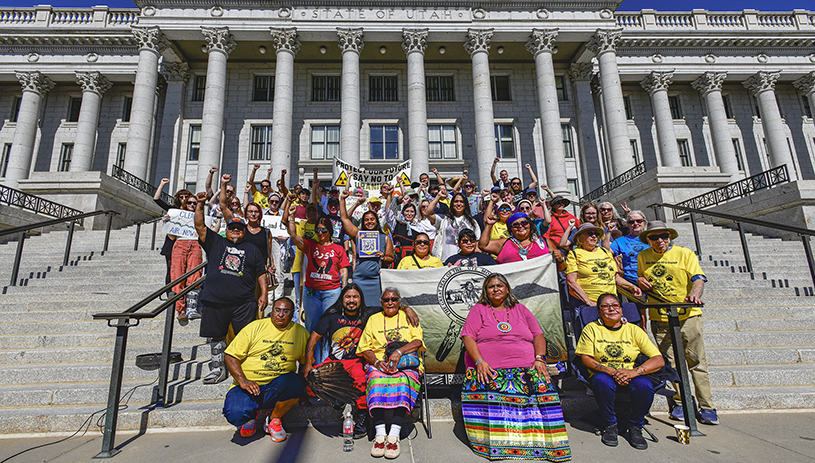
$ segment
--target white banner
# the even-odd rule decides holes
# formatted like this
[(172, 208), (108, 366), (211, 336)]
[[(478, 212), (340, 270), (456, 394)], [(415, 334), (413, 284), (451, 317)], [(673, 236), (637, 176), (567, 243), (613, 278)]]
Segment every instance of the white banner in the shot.
[(501, 273), (508, 279), (513, 293), (532, 313), (539, 322), (547, 341), (547, 360), (553, 363), (566, 360), (566, 350), (557, 280), (556, 268), (550, 254), (526, 261), (482, 267), (445, 267), (428, 269), (402, 270), (382, 269), (380, 275), (381, 287), (395, 287), (399, 289), (404, 302), (415, 310), (419, 316), (424, 335), (424, 342), (427, 349), (426, 368), (429, 373), (453, 373), (462, 368), (464, 351), (459, 335), (471, 307), (480, 299), (484, 278), (493, 273)]
[[(166, 211), (169, 216), (169, 220), (165, 221), (162, 228), (163, 233), (177, 236), (179, 239), (186, 240), (199, 239), (194, 224), (194, 212), (173, 208)], [(206, 226), (211, 226), (213, 218), (208, 216), (204, 217)]]
[(374, 196), (378, 196), (381, 186), (385, 183), (389, 183), (397, 188), (400, 182), (407, 188), (411, 183), (411, 160), (408, 160), (386, 169), (378, 170), (371, 170), (359, 167), (338, 159), (334, 157), (333, 172), (333, 185), (342, 190), (349, 184), (352, 190), (360, 187), (369, 192), (367, 197)]

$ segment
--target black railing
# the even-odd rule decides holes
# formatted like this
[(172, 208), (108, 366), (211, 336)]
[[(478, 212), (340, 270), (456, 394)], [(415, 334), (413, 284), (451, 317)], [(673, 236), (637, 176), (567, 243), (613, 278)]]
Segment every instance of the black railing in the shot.
[[(789, 182), (788, 170), (786, 164), (729, 184), (703, 194), (681, 202), (676, 205), (694, 209), (702, 209), (706, 207), (713, 206), (734, 199), (743, 197), (760, 190), (765, 189), (781, 184)], [(680, 210), (674, 209), (674, 218), (677, 218), (687, 213)]]
[(608, 182), (597, 188), (581, 198), (579, 202), (583, 203), (599, 199), (613, 190), (631, 181), (645, 173), (646, 171), (645, 163), (643, 162), (638, 164), (633, 168), (619, 175)]
[(10, 187), (0, 185), (0, 203), (4, 203), (10, 205), (33, 211), (38, 213), (55, 217), (60, 219), (83, 214), (82, 211), (65, 206), (49, 200), (32, 195)]
[[(141, 179), (126, 171), (122, 168), (114, 164), (111, 172), (111, 176), (135, 188), (140, 191), (145, 193), (152, 197), (154, 196), (157, 189), (156, 187), (142, 179)], [(162, 192), (160, 197), (168, 204), (172, 205), (175, 199), (169, 194)]]
[(73, 235), (76, 224), (81, 222), (84, 218), (105, 214), (107, 216), (106, 231), (102, 252), (106, 252), (108, 248), (113, 216), (120, 214), (115, 211), (95, 211), (65, 218), (57, 219), (41, 222), (35, 224), (16, 227), (0, 231), (0, 237), (7, 235), (19, 234), (18, 239), (18, 243), (10, 281), (10, 286), (16, 286), (20, 263), (27, 232), (34, 229), (56, 225), (62, 223), (69, 222), (69, 227), (63, 262), (63, 267), (67, 266), (69, 261)]
[(177, 300), (185, 297), (187, 293), (200, 286), (206, 280), (206, 274), (149, 312), (137, 312), (142, 308), (206, 266), (208, 262), (204, 262), (145, 298), (136, 304), (122, 312), (110, 313), (98, 313), (93, 315), (94, 320), (107, 320), (108, 325), (117, 329), (113, 356), (113, 360), (103, 434), (102, 450), (93, 458), (110, 458), (120, 452), (115, 447), (115, 439), (128, 333), (129, 328), (137, 326), (142, 319), (151, 319), (166, 311), (161, 361), (159, 371), (159, 379), (153, 402), (158, 407), (164, 407), (166, 403), (169, 374), (170, 353), (172, 342), (175, 312), (172, 308)]

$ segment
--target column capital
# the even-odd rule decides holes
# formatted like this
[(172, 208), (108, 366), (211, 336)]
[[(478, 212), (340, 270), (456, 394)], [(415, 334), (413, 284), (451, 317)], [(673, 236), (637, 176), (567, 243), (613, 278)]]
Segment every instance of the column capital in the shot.
[(596, 95), (602, 95), (602, 84), (601, 79), (599, 73), (592, 73), (590, 80), (590, 84), (592, 92)]
[(229, 31), (228, 27), (201, 27), (206, 43), (207, 53), (214, 51), (218, 51), (223, 53), (228, 56), (233, 51), (237, 45), (232, 34)]
[(112, 86), (111, 82), (99, 72), (94, 71), (92, 72), (76, 72), (77, 83), (81, 86), (83, 92), (92, 92), (101, 96), (103, 94)]
[(471, 58), (475, 53), (483, 51), (488, 53), (490, 48), (490, 44), (494, 29), (471, 29), (468, 29), (467, 39), (464, 44), (465, 49), (470, 54)]
[(693, 88), (700, 92), (703, 97), (709, 93), (715, 91), (721, 91), (722, 85), (726, 79), (727, 73), (725, 72), (714, 72), (710, 71), (704, 73), (694, 80), (691, 84)]
[(424, 55), (427, 45), (428, 28), (422, 29), (403, 29), (403, 38), (402, 47), (406, 55), (414, 52), (418, 52)]
[(190, 69), (188, 64), (184, 62), (177, 63), (169, 62), (163, 62), (161, 73), (167, 82), (182, 82), (186, 84), (190, 77)]
[(161, 31), (158, 26), (143, 27), (141, 26), (132, 26), (131, 31), (134, 37), (139, 42), (139, 51), (146, 50), (152, 51), (160, 55), (164, 50), (170, 46), (169, 42)]
[(166, 93), (168, 86), (168, 81), (164, 78), (160, 75), (157, 81), (155, 92), (156, 97), (160, 99), (161, 95), (166, 94)]
[(282, 51), (288, 51), (295, 55), (299, 51), (301, 44), (296, 28), (270, 28), (270, 32), (273, 44), (277, 52)]
[(363, 28), (337, 28), (337, 32), (339, 39), (338, 45), (343, 52), (350, 51), (361, 53), (364, 47), (363, 32)]
[(572, 63), (567, 74), (572, 83), (579, 81), (590, 81), (592, 77), (594, 67), (592, 63)]
[(16, 72), (16, 76), (22, 87), (23, 92), (27, 91), (38, 94), (39, 96), (43, 96), (55, 86), (53, 81), (38, 71), (33, 71), (29, 72)]
[(640, 82), (640, 84), (651, 96), (658, 91), (666, 91), (672, 82), (673, 75), (674, 71), (652, 71), (647, 77)]
[(802, 92), (807, 95), (815, 93), (815, 71), (813, 71), (808, 74), (794, 81), (793, 85)]
[(770, 72), (764, 71), (760, 71), (743, 82), (744, 87), (748, 89), (753, 94), (756, 96), (767, 91), (774, 91), (775, 85), (780, 76), (780, 71)]
[(616, 47), (622, 35), (623, 29), (619, 28), (620, 29), (598, 29), (592, 38), (587, 44), (587, 48), (597, 56), (606, 52), (616, 52)]
[(552, 29), (533, 29), (529, 38), (525, 45), (527, 50), (535, 57), (542, 52), (552, 53), (555, 45), (554, 46), (558, 33), (558, 28)]

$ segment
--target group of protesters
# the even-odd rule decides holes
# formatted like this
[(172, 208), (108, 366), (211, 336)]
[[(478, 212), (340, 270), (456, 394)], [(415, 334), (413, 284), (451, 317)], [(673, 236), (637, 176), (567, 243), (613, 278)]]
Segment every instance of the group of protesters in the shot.
[[(383, 184), (376, 195), (347, 185), (322, 187), (315, 168), (311, 191), (303, 185), (287, 188), (284, 169), (273, 189), (270, 168), (257, 189), (254, 178), (260, 166), (254, 165), (240, 199), (230, 174), (221, 175), (218, 191), (211, 190), (216, 167), (211, 168), (205, 192), (177, 191), (172, 206), (158, 198), (168, 180), (163, 178), (155, 200), (164, 210), (175, 208), (193, 212), (198, 240), (168, 236), (161, 253), (167, 257), (168, 283), (203, 262), (201, 250), (207, 254), (206, 281), (193, 308), (179, 300), (175, 306), (180, 323), (201, 317), (200, 335), (209, 339), (212, 357), (204, 383), (215, 384), (234, 376), (224, 404), (224, 416), (246, 436), (253, 435), (261, 420), (274, 442), (287, 439), (280, 420), (309, 389), (304, 378), (319, 378), (310, 387), (347, 373), (360, 394), (355, 401), (357, 438), (365, 435), (367, 421), (376, 429), (371, 456), (397, 458), (402, 422), (417, 400), (423, 362), (418, 354), (425, 349), (418, 315), (403, 303), (398, 288), (381, 288), (380, 269), (418, 270), (446, 266), (489, 266), (550, 256), (558, 267), (562, 302), (574, 314), (596, 305), (600, 319), (580, 334), (575, 353), (588, 370), (588, 384), (600, 408), (603, 444), (618, 445), (614, 393), (623, 389), (632, 395), (628, 440), (634, 448), (647, 448), (641, 429), (654, 395), (653, 384), (643, 379), (673, 359), (666, 317), (653, 309), (649, 315), (656, 346), (645, 335), (645, 316), (641, 325), (628, 324), (622, 314), (620, 293), (638, 298), (650, 293), (667, 302), (700, 303), (706, 279), (693, 252), (672, 243), (678, 232), (659, 221), (647, 222), (644, 213), (621, 205), (626, 217), (620, 217), (612, 203), (583, 203), (578, 218), (566, 210), (571, 201), (539, 183), (528, 163), (529, 185), (503, 170), (496, 176), (497, 158), (491, 170), (493, 185), (480, 190), (466, 172), (445, 180), (434, 167), (435, 184), (425, 172), (412, 184)], [(474, 452), (490, 459), (519, 457), (563, 461), (571, 456), (556, 388), (547, 369), (546, 342), (538, 322), (513, 294), (510, 283), (498, 272), (484, 280), (479, 303), (472, 308), (460, 336), (466, 351), (466, 369), (462, 398), (465, 427)], [(701, 409), (694, 411), (702, 423), (719, 424), (712, 401), (702, 338), (701, 311), (697, 306), (680, 318), (686, 356)], [(547, 396), (524, 410), (494, 397), (518, 394)], [(671, 418), (682, 419), (684, 404), (671, 398)], [(262, 225), (271, 216), (287, 233), (273, 233)], [(506, 429), (537, 428), (536, 432), (516, 432), (511, 439), (502, 434)], [(177, 292), (201, 277), (198, 273), (172, 288)], [(636, 354), (644, 354), (648, 360), (635, 366)], [(286, 285), (292, 286), (292, 298), (282, 296)], [(499, 418), (511, 412), (517, 415), (512, 421)]]

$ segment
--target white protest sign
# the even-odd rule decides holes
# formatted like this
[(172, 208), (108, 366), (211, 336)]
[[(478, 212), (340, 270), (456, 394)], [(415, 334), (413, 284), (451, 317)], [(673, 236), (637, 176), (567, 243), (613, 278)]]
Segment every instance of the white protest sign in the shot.
[[(162, 233), (173, 235), (178, 237), (178, 239), (187, 240), (198, 239), (198, 235), (195, 228), (194, 221), (194, 212), (174, 208), (167, 211), (169, 218), (164, 224), (162, 228)], [(204, 216), (206, 226), (210, 226), (212, 222), (212, 217)]]
[(264, 215), (262, 219), (262, 226), (270, 230), (272, 236), (277, 237), (289, 237), (286, 225), (282, 221), (282, 216), (278, 216)]

